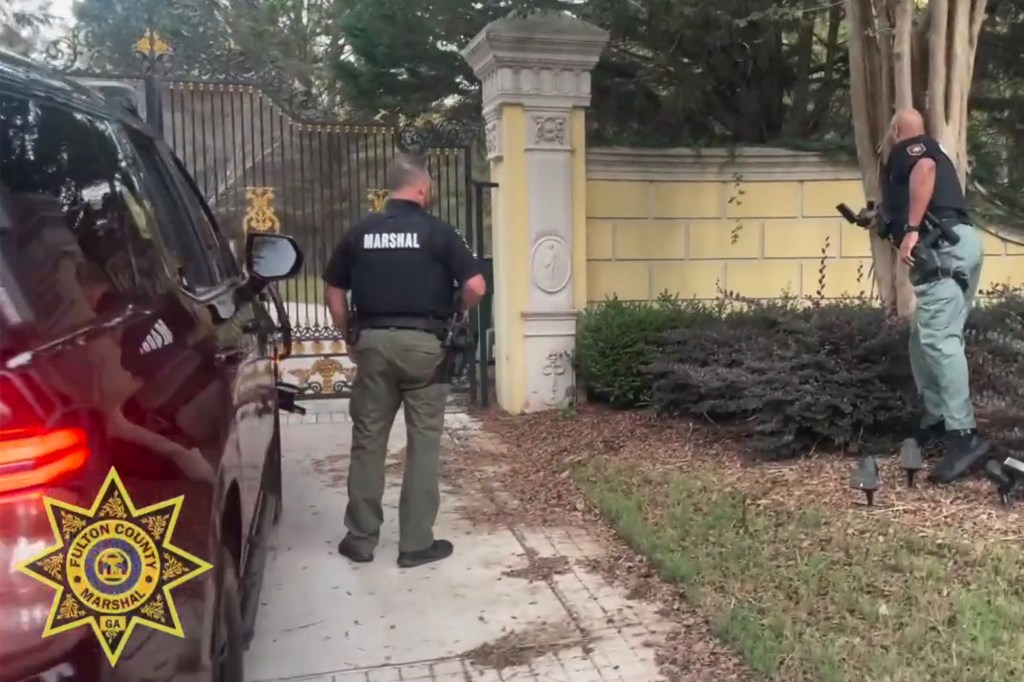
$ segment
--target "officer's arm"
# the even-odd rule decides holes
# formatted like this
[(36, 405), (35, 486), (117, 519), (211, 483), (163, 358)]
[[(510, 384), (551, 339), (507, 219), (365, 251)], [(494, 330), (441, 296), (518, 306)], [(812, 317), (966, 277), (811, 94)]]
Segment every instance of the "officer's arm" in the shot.
[(921, 158), (914, 165), (910, 175), (910, 201), (908, 221), (911, 226), (920, 226), (924, 218), (933, 195), (936, 175), (936, 161), (930, 158)]
[(914, 227), (920, 227), (932, 198), (935, 186), (937, 161), (939, 154), (944, 154), (938, 142), (929, 137), (922, 137), (921, 141), (910, 144), (906, 147), (905, 156), (901, 164), (908, 175), (909, 196), (908, 225)]
[(446, 235), (446, 247), (443, 254), (444, 260), (461, 289), (461, 295), (460, 299), (464, 310), (468, 310), (477, 304), (486, 293), (486, 281), (479, 269), (477, 259), (458, 230), (450, 225), (445, 225)]
[(351, 286), (351, 272), (353, 251), (350, 232), (338, 245), (328, 263), (323, 275), (323, 280), (325, 284), (325, 300), (333, 322), (336, 328), (344, 331), (348, 329), (349, 321), (349, 313), (347, 297), (347, 293)]

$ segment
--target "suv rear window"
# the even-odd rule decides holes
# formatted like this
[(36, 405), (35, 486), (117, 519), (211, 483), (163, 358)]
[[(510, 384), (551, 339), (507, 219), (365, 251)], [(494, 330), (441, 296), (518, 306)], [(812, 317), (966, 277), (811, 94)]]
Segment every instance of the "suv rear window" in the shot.
[[(212, 286), (212, 281), (185, 282), (183, 269), (177, 271), (167, 260), (154, 216), (152, 201), (147, 197), (120, 130), (106, 120), (45, 101), (7, 92), (0, 94), (0, 240), (3, 273), (0, 312), (4, 319), (3, 346), (16, 345), (25, 333), (40, 342), (59, 337), (104, 313), (114, 314), (139, 297), (149, 298), (181, 285)], [(213, 280), (203, 262), (190, 263), (189, 274), (197, 280)]]

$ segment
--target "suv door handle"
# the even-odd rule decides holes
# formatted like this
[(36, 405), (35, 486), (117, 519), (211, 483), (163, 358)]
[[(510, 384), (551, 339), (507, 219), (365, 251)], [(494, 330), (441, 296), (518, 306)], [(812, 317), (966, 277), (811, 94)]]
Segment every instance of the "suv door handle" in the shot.
[(258, 333), (266, 330), (266, 326), (262, 324), (256, 319), (250, 319), (243, 323), (241, 330), (243, 333), (252, 334)]
[(237, 348), (232, 348), (215, 352), (213, 355), (215, 361), (222, 364), (236, 364), (242, 361), (246, 354), (244, 350)]

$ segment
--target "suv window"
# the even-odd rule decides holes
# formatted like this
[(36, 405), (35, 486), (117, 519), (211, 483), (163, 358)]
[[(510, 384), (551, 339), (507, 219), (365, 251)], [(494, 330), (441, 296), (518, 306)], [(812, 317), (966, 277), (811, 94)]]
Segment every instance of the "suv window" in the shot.
[(5, 217), (0, 236), (5, 269), (10, 268), (3, 278), (6, 295), (22, 302), (22, 309), (16, 317), (36, 335), (50, 337), (63, 333), (104, 312), (115, 312), (139, 298), (150, 298), (175, 289), (182, 283), (168, 267), (151, 200), (121, 140), (110, 121), (40, 99), (6, 92), (0, 94), (0, 191)]
[(159, 205), (160, 226), (170, 250), (195, 292), (220, 284), (237, 274), (233, 260), (229, 257), (216, 229), (205, 214), (200, 198), (192, 189), (189, 179), (181, 174), (170, 154), (160, 149), (154, 140), (136, 130), (128, 129), (128, 137), (146, 176), (146, 181)]

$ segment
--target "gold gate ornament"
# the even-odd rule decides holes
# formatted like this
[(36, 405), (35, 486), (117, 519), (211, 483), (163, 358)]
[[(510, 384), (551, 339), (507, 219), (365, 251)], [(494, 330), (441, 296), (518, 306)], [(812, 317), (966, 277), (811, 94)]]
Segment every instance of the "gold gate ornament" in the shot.
[(149, 28), (138, 40), (135, 44), (135, 50), (144, 56), (158, 58), (163, 57), (173, 52), (170, 46), (155, 29)]
[(269, 232), (280, 232), (280, 222), (272, 205), (275, 195), (273, 187), (246, 187), (246, 196), (249, 206), (243, 219), (244, 231)]
[(389, 195), (389, 190), (385, 189), (371, 189), (367, 195), (371, 205), (371, 210), (374, 212), (382, 211)]

